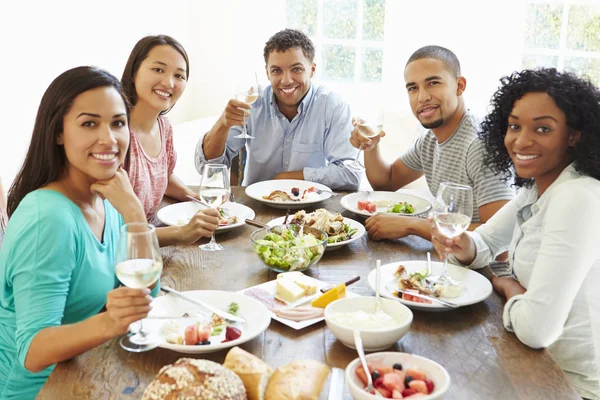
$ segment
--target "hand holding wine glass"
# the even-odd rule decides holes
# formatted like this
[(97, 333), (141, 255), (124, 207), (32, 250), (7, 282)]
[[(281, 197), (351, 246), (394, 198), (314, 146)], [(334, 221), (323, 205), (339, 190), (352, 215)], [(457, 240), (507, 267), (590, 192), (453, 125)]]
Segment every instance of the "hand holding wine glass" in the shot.
[[(450, 239), (461, 236), (467, 229), (470, 225), (473, 211), (473, 195), (471, 186), (457, 184), (449, 182), (442, 182), (439, 187), (433, 212), (433, 218), (437, 231), (443, 236)], [(450, 285), (456, 285), (460, 283), (447, 276), (447, 270), (448, 254), (445, 254), (443, 272), (440, 276), (432, 277), (429, 279), (437, 284)]]
[[(122, 225), (117, 252), (116, 275), (120, 282), (129, 288), (136, 289), (149, 288), (157, 282), (162, 271), (162, 259), (154, 226), (149, 224), (136, 222)], [(126, 351), (139, 352), (150, 350), (160, 345), (160, 339), (154, 334), (149, 334), (143, 330), (143, 324), (140, 319), (140, 330), (133, 336), (127, 335), (122, 338), (120, 344)]]
[(355, 159), (352, 164), (354, 164), (359, 167), (365, 168), (359, 160), (361, 150), (365, 149), (372, 150), (382, 137), (386, 135), (383, 131), (383, 121), (384, 113), (382, 108), (375, 108), (368, 112), (364, 112), (361, 116), (353, 118), (353, 125), (355, 128), (351, 134), (351, 144), (358, 147), (359, 151)]
[[(246, 104), (251, 105), (255, 103), (259, 98), (260, 95), (259, 90), (259, 86), (258, 79), (255, 74), (255, 79), (249, 81), (249, 83), (239, 88), (235, 95), (236, 100), (240, 101)], [(234, 137), (236, 138), (245, 139), (253, 139), (254, 137), (248, 134), (246, 124), (245, 122), (242, 126), (242, 133)], [(245, 120), (250, 114), (250, 110), (244, 110)]]
[[(229, 171), (226, 165), (220, 164), (206, 164), (203, 170), (202, 179), (199, 193), (201, 200), (208, 204), (214, 209), (218, 208), (220, 205), (229, 200), (231, 191), (230, 186)], [(223, 247), (216, 242), (214, 230), (213, 232), (210, 243), (199, 246), (202, 250), (209, 251), (216, 251), (223, 250)]]

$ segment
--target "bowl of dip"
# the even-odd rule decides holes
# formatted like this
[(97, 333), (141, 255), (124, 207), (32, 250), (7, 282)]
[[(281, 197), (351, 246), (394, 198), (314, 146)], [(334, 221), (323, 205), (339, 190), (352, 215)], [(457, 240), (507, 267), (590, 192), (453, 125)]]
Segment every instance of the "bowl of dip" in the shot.
[(325, 309), (325, 319), (328, 327), (339, 341), (348, 347), (355, 349), (353, 334), (353, 329), (359, 329), (365, 351), (381, 351), (394, 345), (410, 328), (413, 318), (412, 310), (396, 300), (380, 298), (381, 304), (380, 310), (376, 312), (376, 297), (352, 297), (338, 300), (329, 304)]

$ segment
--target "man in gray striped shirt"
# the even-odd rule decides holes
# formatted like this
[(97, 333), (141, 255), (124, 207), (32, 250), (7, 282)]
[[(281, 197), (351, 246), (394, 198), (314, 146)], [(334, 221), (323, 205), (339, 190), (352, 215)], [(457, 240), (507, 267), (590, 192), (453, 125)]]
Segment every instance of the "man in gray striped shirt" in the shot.
[[(513, 190), (487, 167), (483, 163), (483, 146), (477, 136), (479, 121), (466, 109), (462, 95), (466, 88), (466, 79), (461, 76), (459, 61), (453, 52), (440, 46), (427, 46), (418, 50), (409, 58), (404, 71), (406, 86), (413, 114), (427, 130), (407, 152), (390, 165), (382, 159), (379, 148), (379, 140), (385, 136), (385, 131), (370, 139), (363, 137), (355, 127), (350, 141), (356, 147), (363, 146), (367, 178), (375, 190), (395, 191), (424, 175), (431, 193), (435, 196), (441, 182), (448, 181), (472, 186), (474, 195), (474, 209), (471, 230), (487, 220), (514, 196)], [(424, 219), (380, 213), (367, 219), (365, 225), (371, 238), (376, 240), (400, 238), (412, 234), (431, 240), (430, 223)]]

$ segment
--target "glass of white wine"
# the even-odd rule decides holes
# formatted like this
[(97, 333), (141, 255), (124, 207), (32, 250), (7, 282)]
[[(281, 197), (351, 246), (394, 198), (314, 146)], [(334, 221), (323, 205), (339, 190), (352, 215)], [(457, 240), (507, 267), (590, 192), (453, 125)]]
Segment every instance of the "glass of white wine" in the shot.
[[(236, 92), (235, 96), (236, 100), (243, 102), (250, 105), (254, 104), (259, 98), (260, 94), (260, 89), (257, 76), (255, 73), (255, 78), (250, 85), (247, 85)], [(242, 124), (242, 133), (234, 137), (236, 138), (243, 139), (254, 139), (254, 137), (248, 134), (246, 124)], [(250, 110), (245, 113), (245, 119), (250, 115)]]
[[(384, 113), (382, 107), (362, 114), (361, 116), (355, 118), (357, 125), (358, 132), (364, 137), (369, 138), (373, 138), (379, 135), (383, 129)], [(363, 145), (361, 144), (357, 155), (352, 164), (364, 169), (364, 165), (359, 160)]]
[[(206, 164), (203, 170), (202, 179), (199, 194), (201, 199), (213, 208), (217, 209), (220, 205), (229, 200), (231, 191), (230, 186), (229, 170), (227, 166), (222, 164)], [(198, 246), (203, 250), (208, 251), (216, 251), (223, 250), (223, 246), (219, 245), (215, 239), (215, 233), (213, 232), (210, 243)]]
[[(116, 276), (123, 285), (132, 288), (147, 288), (156, 283), (161, 274), (163, 266), (162, 259), (154, 226), (146, 223), (131, 223), (122, 225), (116, 257)], [(132, 352), (142, 352), (156, 348), (160, 343), (160, 338), (155, 334), (143, 331), (143, 322), (140, 319), (140, 330), (135, 334), (129, 334), (123, 337), (120, 342), (121, 347)]]
[[(471, 222), (473, 210), (473, 192), (471, 187), (467, 185), (462, 185), (450, 182), (444, 182), (440, 184), (437, 194), (433, 215), (433, 219), (437, 228), (445, 237), (450, 238), (457, 237), (467, 230)], [(447, 269), (448, 257), (446, 253), (444, 260), (443, 274), (438, 276), (430, 277), (429, 280), (437, 284), (453, 286), (458, 285), (459, 282), (447, 276)]]

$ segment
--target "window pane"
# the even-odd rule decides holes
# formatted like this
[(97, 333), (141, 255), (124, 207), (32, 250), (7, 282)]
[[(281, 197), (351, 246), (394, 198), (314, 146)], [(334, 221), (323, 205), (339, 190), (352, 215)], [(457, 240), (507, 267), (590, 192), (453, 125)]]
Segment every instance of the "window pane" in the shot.
[(585, 58), (573, 57), (565, 57), (565, 70), (576, 73), (579, 77), (587, 76), (596, 86), (600, 86), (600, 59)]
[(600, 51), (600, 6), (584, 5), (570, 6), (567, 34), (567, 46), (569, 49), (586, 51)]
[(363, 39), (366, 40), (383, 41), (384, 37), (384, 28), (385, 6), (385, 0), (363, 0)]
[(522, 69), (533, 69), (543, 67), (552, 68), (557, 68), (558, 62), (558, 56), (540, 55), (527, 54), (523, 55), (522, 62)]
[(336, 45), (328, 45), (323, 47), (323, 61), (324, 67), (323, 76), (323, 80), (327, 81), (350, 82), (354, 80), (355, 53), (355, 49), (356, 48)]
[(346, 39), (352, 39), (356, 38), (356, 30), (357, 4), (356, 0), (323, 0), (323, 27), (325, 37), (329, 38)]
[(558, 4), (528, 4), (525, 40), (525, 46), (531, 48), (542, 48), (557, 49), (559, 44), (563, 6)]
[(375, 48), (369, 48), (363, 50), (361, 81), (366, 82), (382, 82), (382, 69), (383, 53), (383, 49)]
[(286, 4), (287, 18), (287, 27), (300, 30), (309, 36), (315, 36), (317, 32), (317, 0), (287, 0)]

